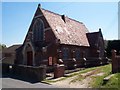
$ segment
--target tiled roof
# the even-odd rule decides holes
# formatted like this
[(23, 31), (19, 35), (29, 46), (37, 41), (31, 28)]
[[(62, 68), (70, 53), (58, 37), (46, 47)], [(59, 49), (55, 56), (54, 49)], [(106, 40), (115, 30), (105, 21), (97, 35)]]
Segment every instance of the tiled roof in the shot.
[[(74, 45), (85, 46), (89, 46), (89, 43), (87, 38), (86, 33), (88, 33), (88, 31), (84, 24), (80, 22), (70, 18), (66, 16), (62, 18), (62, 15), (57, 14), (47, 10), (43, 9), (41, 9), (45, 17), (52, 29), (55, 35), (58, 39), (60, 39), (61, 44), (69, 44)], [(64, 20), (63, 18), (65, 18), (65, 22)]]

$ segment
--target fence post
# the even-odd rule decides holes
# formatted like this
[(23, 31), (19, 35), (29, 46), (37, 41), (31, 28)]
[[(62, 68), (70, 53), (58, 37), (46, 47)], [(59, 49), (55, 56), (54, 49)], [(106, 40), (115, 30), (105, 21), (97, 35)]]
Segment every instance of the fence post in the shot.
[(64, 76), (65, 68), (64, 64), (58, 65), (60, 64), (56, 64), (55, 66), (54, 64), (54, 78), (64, 77), (62, 76)]
[(116, 50), (112, 50), (112, 73), (116, 73), (117, 71), (117, 65), (116, 54)]

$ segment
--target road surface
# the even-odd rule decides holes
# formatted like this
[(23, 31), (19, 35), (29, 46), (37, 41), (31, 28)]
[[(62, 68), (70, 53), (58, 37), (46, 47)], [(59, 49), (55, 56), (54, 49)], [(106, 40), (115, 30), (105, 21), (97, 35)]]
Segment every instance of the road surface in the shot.
[(38, 82), (39, 83), (34, 83), (26, 82), (21, 80), (10, 78), (2, 78), (2, 88), (57, 88), (54, 86), (50, 85)]

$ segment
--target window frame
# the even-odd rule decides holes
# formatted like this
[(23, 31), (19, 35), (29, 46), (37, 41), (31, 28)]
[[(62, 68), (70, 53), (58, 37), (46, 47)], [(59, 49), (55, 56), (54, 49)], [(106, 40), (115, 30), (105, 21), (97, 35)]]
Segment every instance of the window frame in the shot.
[(45, 36), (44, 33), (44, 23), (42, 19), (38, 18), (36, 18), (34, 23), (33, 26), (33, 41), (36, 41), (34, 42), (39, 41), (43, 41)]
[(62, 48), (62, 58), (65, 59), (69, 59), (69, 48)]
[(80, 49), (76, 49), (75, 52), (75, 57), (76, 59), (80, 59), (81, 55), (80, 53)]

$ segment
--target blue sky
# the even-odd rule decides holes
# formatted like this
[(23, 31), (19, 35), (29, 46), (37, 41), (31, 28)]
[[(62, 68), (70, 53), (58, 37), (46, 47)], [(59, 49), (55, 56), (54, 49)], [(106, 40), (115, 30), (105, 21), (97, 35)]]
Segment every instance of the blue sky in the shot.
[[(98, 31), (99, 28), (101, 28), (103, 33), (104, 39), (110, 40), (117, 39), (118, 39), (118, 3), (116, 2), (101, 2), (103, 3), (97, 2), (80, 2), (74, 3), (66, 2), (62, 3), (48, 2), (41, 2), (42, 8), (52, 11), (56, 13), (63, 14), (67, 15), (69, 17), (84, 23), (90, 32)], [(32, 19), (37, 8), (38, 3), (36, 2), (27, 2), (19, 3), (21, 2), (15, 3), (9, 2), (3, 3), (2, 4), (2, 43), (7, 44), (5, 45), (10, 46), (14, 44), (22, 44), (25, 38), (25, 36), (31, 23)]]

